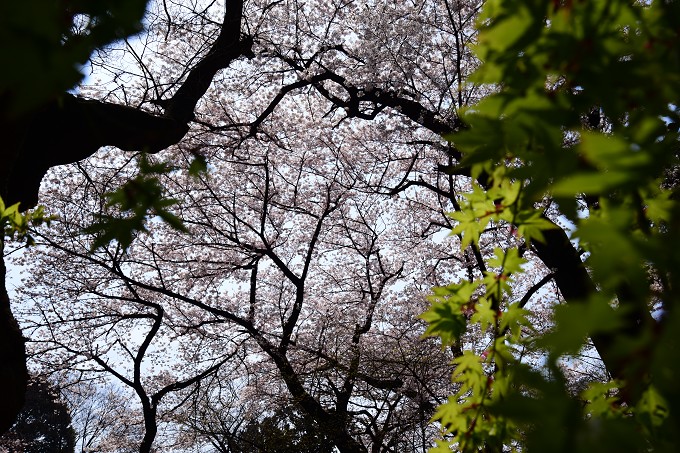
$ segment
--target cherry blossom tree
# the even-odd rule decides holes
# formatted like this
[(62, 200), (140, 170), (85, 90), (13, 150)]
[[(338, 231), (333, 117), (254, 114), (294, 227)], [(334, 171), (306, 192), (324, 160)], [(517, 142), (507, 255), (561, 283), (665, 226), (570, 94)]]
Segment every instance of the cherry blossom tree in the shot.
[(62, 388), (61, 392), (69, 407), (75, 436), (75, 449), (76, 453), (103, 452), (120, 452), (125, 451), (136, 452), (139, 448), (139, 440), (144, 436), (143, 417), (140, 417), (132, 399), (117, 387), (102, 380), (86, 380), (80, 375), (70, 374), (60, 374), (58, 381)]

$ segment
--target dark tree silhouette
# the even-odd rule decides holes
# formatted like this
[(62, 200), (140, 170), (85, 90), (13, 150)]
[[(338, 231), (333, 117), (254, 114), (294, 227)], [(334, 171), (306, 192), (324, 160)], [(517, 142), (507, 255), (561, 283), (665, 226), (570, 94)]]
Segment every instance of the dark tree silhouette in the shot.
[(0, 437), (0, 447), (12, 452), (35, 453), (73, 453), (75, 446), (75, 433), (71, 425), (71, 418), (67, 406), (61, 398), (58, 390), (48, 382), (39, 378), (34, 378), (28, 385), (25, 404), (18, 416), (16, 422), (9, 431)]
[[(14, 92), (3, 79), (0, 85), (0, 133), (4, 140), (0, 153), (0, 195), (8, 206), (19, 201), (21, 211), (37, 205), (40, 183), (47, 170), (53, 166), (77, 162), (91, 155), (104, 145), (115, 146), (126, 151), (143, 151), (156, 152), (179, 141), (188, 130), (188, 123), (193, 117), (194, 108), (209, 86), (215, 74), (238, 57), (250, 54), (251, 40), (242, 40), (240, 35), (243, 1), (227, 1), (221, 31), (208, 53), (194, 67), (172, 98), (157, 101), (166, 110), (162, 116), (132, 108), (93, 100), (80, 99), (65, 92), (53, 94), (26, 111), (19, 106)], [(24, 342), (11, 310), (6, 288), (4, 258), (0, 270), (0, 388), (8, 398), (0, 408), (0, 432), (6, 431), (11, 425), (22, 403), (28, 377), (26, 370)], [(54, 27), (62, 32), (57, 34), (58, 50), (68, 46), (69, 41), (62, 42), (61, 38), (73, 24), (74, 11), (70, 2), (63, 2), (61, 13), (45, 19), (48, 24), (71, 19)], [(1, 54), (2, 59), (16, 57), (4, 49), (11, 48), (18, 42), (4, 42)], [(22, 25), (38, 20), (31, 11)], [(22, 34), (9, 35), (18, 41)], [(110, 39), (123, 37), (112, 34)], [(136, 1), (144, 6), (147, 1)]]
[(324, 453), (332, 451), (334, 443), (321, 432), (315, 424), (298, 413), (292, 406), (278, 410), (272, 415), (259, 420), (250, 421), (243, 429), (235, 435), (233, 440), (226, 443), (232, 449), (224, 451), (236, 453)]

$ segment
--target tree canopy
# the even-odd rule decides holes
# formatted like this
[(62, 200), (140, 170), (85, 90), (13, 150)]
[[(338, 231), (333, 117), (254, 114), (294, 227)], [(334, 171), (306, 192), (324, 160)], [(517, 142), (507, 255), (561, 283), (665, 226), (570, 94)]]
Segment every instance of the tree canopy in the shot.
[[(416, 0), (407, 2), (258, 0), (128, 2), (110, 8), (64, 1), (27, 27), (24, 6), (3, 6), (6, 42), (22, 45), (0, 53), (2, 60), (22, 61), (0, 84), (0, 119), (7, 138), (0, 174), (4, 236), (2, 270), (3, 348), (3, 388), (21, 388), (25, 374), (22, 333), (31, 366), (63, 383), (77, 418), (77, 438), (100, 451), (235, 451), (263, 436), (278, 440), (280, 448), (336, 448), (342, 452), (465, 451), (577, 451), (637, 449), (671, 450), (677, 442), (676, 332), (677, 206), (679, 55), (677, 2)], [(6, 259), (23, 266), (25, 275), (12, 307), (22, 330), (15, 325), (4, 278)], [(93, 383), (118, 387), (101, 401), (110, 411), (95, 409)], [(70, 93), (79, 77), (72, 64), (85, 65), (91, 76)], [(51, 81), (34, 91), (39, 70)], [(2, 413), (7, 421), (19, 410), (16, 404)], [(47, 208), (24, 214), (40, 200)], [(38, 245), (25, 251), (20, 238)]]

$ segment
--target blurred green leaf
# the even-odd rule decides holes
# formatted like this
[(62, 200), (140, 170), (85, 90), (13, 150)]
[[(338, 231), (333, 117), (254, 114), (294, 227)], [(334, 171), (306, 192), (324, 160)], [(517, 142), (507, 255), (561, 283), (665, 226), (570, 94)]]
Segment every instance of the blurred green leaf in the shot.
[(591, 299), (578, 304), (562, 305), (555, 308), (555, 329), (538, 340), (539, 345), (546, 348), (554, 360), (565, 354), (576, 354), (583, 346), (588, 337), (596, 334), (615, 331), (625, 325), (624, 318), (627, 314), (624, 309), (614, 309), (609, 299), (605, 296), (597, 294), (592, 294)]
[(188, 232), (181, 219), (167, 209), (177, 204), (179, 200), (168, 198), (165, 194), (165, 189), (158, 177), (171, 172), (176, 169), (164, 162), (153, 162), (146, 155), (142, 154), (139, 160), (139, 172), (137, 176), (124, 184), (116, 190), (106, 194), (108, 207), (118, 211), (120, 215), (102, 214), (96, 215), (96, 221), (83, 231), (95, 236), (92, 246), (92, 250), (105, 246), (115, 239), (125, 250), (129, 247), (138, 233), (147, 231), (146, 224), (149, 218), (157, 216), (175, 230), (182, 232)]
[(197, 176), (203, 173), (207, 172), (207, 161), (204, 156), (199, 155), (195, 155), (189, 167), (188, 173), (192, 176)]

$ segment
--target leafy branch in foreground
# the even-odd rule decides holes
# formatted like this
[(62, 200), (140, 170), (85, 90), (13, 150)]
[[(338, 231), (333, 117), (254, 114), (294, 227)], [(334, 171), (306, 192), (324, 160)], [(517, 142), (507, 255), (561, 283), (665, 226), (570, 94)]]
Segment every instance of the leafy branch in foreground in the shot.
[(55, 219), (55, 216), (46, 215), (43, 206), (38, 206), (36, 209), (22, 213), (19, 209), (20, 202), (7, 207), (0, 196), (0, 228), (2, 227), (4, 236), (21, 241), (26, 240), (28, 245), (34, 245), (34, 240), (29, 232), (29, 228), (33, 226), (38, 226), (44, 223), (49, 224), (50, 221)]
[[(678, 334), (680, 327), (678, 305), (680, 228), (678, 137), (680, 85), (680, 3), (671, 1), (633, 2), (617, 0), (602, 2), (507, 1), (487, 1), (479, 21), (480, 35), (475, 51), (483, 62), (474, 80), (499, 87), (495, 93), (468, 110), (464, 118), (470, 128), (449, 138), (465, 156), (461, 165), (470, 169), (473, 178), (483, 179), (452, 217), (458, 222), (452, 233), (462, 235), (462, 248), (478, 244), (489, 223), (505, 223), (514, 231), (516, 246), (496, 251), (496, 257), (486, 261), (487, 268), (497, 269), (478, 278), (434, 289), (431, 308), (421, 316), (430, 324), (426, 336), (440, 336), (444, 345), (455, 345), (472, 323), (490, 335), (490, 346), (480, 354), (466, 350), (457, 360), (453, 378), (461, 387), (433, 417), (444, 427), (444, 437), (432, 451), (508, 451), (672, 451), (677, 444), (680, 406)], [(558, 205), (562, 216), (576, 226), (571, 236), (583, 250), (593, 289), (584, 297), (556, 307), (552, 331), (538, 335), (508, 286), (522, 269), (521, 254), (544, 243), (549, 222), (535, 203), (547, 198)], [(560, 363), (581, 350), (587, 337), (592, 338), (613, 381), (593, 383), (576, 397), (568, 388)], [(525, 364), (518, 353), (521, 348), (544, 353), (544, 364)]]
[[(151, 162), (145, 153), (141, 153), (139, 160), (139, 171), (137, 175), (114, 191), (106, 194), (108, 208), (113, 207), (123, 215), (95, 214), (96, 222), (84, 229), (85, 233), (95, 234), (96, 238), (92, 245), (92, 250), (102, 247), (115, 240), (125, 249), (129, 248), (137, 232), (147, 232), (146, 223), (150, 215), (157, 216), (174, 229), (181, 232), (188, 232), (180, 218), (168, 210), (177, 204), (178, 200), (164, 196), (165, 189), (158, 177), (163, 176), (178, 169), (163, 162), (157, 163)], [(197, 155), (191, 163), (188, 169), (188, 174), (195, 177), (202, 173), (207, 171), (207, 164), (203, 156)]]

